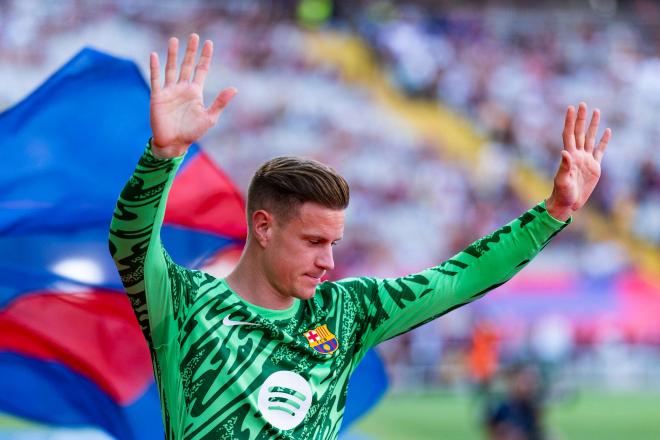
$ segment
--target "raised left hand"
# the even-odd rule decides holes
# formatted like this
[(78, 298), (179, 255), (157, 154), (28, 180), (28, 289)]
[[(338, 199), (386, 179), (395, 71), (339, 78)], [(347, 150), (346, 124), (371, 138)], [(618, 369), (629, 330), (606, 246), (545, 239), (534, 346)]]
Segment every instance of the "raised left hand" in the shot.
[(600, 117), (599, 109), (594, 109), (590, 123), (585, 134), (587, 107), (586, 103), (580, 102), (577, 113), (572, 105), (568, 107), (566, 115), (563, 133), (563, 148), (560, 166), (554, 178), (554, 184), (551, 196), (546, 201), (546, 207), (550, 215), (562, 221), (566, 220), (586, 203), (599, 180), (601, 173), (601, 161), (608, 143), (611, 138), (611, 130), (607, 128), (596, 147), (596, 138)]

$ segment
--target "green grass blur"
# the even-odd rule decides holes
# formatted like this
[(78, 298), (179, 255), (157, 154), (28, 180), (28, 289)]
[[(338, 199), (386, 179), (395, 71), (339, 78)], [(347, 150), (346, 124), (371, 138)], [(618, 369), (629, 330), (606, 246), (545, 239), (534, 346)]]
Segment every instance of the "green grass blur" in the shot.
[[(485, 439), (480, 424), (481, 404), (474, 398), (443, 393), (427, 393), (387, 395), (378, 407), (354, 425), (350, 432), (364, 435), (375, 440), (398, 440), (402, 439), (429, 440), (450, 440)], [(552, 404), (548, 409), (547, 422), (552, 439), (563, 440), (660, 440), (660, 394), (581, 392), (564, 401)]]

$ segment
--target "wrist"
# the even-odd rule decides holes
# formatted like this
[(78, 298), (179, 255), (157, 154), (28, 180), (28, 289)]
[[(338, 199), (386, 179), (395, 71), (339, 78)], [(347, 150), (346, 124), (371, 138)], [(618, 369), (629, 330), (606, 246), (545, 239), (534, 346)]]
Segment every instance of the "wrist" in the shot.
[(186, 152), (190, 146), (159, 146), (151, 137), (150, 142), (150, 148), (152, 155), (156, 158), (161, 160), (165, 160), (177, 157), (183, 156)]
[(555, 199), (551, 196), (545, 200), (545, 205), (546, 209), (549, 215), (558, 220), (565, 222), (573, 215), (574, 211), (570, 206), (561, 205), (555, 201)]

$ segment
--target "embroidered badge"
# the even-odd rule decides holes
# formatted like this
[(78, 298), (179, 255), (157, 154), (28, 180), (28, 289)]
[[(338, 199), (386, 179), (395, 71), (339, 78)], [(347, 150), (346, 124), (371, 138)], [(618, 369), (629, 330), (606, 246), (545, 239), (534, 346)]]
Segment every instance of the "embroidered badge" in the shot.
[(305, 332), (304, 335), (307, 339), (310, 346), (320, 353), (327, 354), (333, 353), (338, 347), (338, 341), (335, 335), (331, 333), (326, 324), (324, 324), (312, 330)]

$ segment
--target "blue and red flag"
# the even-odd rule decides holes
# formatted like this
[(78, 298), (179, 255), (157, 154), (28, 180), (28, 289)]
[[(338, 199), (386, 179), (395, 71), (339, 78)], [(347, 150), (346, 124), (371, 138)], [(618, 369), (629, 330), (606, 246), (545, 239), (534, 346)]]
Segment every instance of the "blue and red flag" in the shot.
[[(162, 438), (163, 432), (158, 398), (148, 351), (107, 249), (108, 228), (118, 194), (130, 176), (149, 137), (149, 90), (135, 63), (85, 48), (23, 101), (0, 115), (0, 133), (3, 159), (0, 164), (0, 413), (38, 424), (55, 427), (94, 427), (118, 439)], [(242, 249), (246, 232), (243, 198), (228, 178), (201, 149), (193, 145), (177, 176), (170, 193), (162, 235), (163, 243), (176, 262), (189, 267), (199, 267)], [(355, 419), (376, 403), (387, 386), (381, 362), (372, 352), (352, 382), (347, 411), (347, 423)]]
[[(0, 399), (0, 412), (50, 426), (96, 427), (119, 439), (162, 438), (160, 408), (147, 347), (125, 295), (107, 248), (108, 227), (118, 194), (133, 170), (150, 135), (149, 120), (149, 89), (134, 63), (85, 48), (26, 99), (0, 115), (0, 136), (3, 140), (0, 180)], [(175, 260), (186, 266), (198, 266), (226, 250), (242, 246), (246, 232), (242, 197), (226, 175), (196, 146), (189, 153), (172, 187), (162, 239)]]

